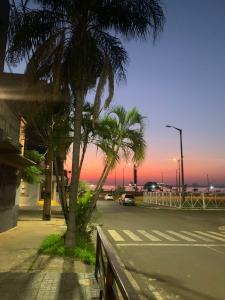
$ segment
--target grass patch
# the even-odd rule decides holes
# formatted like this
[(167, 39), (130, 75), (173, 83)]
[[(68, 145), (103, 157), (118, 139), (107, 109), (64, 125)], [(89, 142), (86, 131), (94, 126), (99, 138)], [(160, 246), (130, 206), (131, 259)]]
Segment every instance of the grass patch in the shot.
[(48, 237), (44, 239), (39, 249), (38, 248), (38, 253), (43, 254), (45, 254), (55, 256), (60, 256), (78, 258), (85, 263), (94, 265), (95, 263), (95, 250), (93, 245), (91, 241), (91, 238), (89, 234), (85, 234), (79, 235), (77, 237), (76, 243), (77, 243), (76, 247), (74, 249), (66, 250), (64, 246), (64, 240), (62, 236), (58, 234), (53, 234), (48, 236)]

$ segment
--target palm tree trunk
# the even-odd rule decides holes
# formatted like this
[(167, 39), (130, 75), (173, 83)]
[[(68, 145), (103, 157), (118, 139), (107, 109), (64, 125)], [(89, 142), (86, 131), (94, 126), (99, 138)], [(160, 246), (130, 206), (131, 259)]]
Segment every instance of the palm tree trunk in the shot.
[(60, 158), (60, 169), (59, 171), (61, 175), (61, 179), (62, 195), (63, 203), (66, 214), (66, 222), (68, 225), (68, 208), (66, 194), (65, 188), (66, 184), (65, 186), (64, 171), (64, 163), (63, 159)]
[[(59, 197), (61, 206), (66, 223), (67, 225), (68, 221), (68, 215), (67, 206), (65, 200), (66, 200), (64, 195), (65, 193), (63, 195), (64, 186), (61, 177), (61, 181), (60, 183), (59, 174), (58, 162), (57, 160), (56, 153), (54, 156), (54, 160), (55, 170), (56, 178), (58, 189)], [(60, 160), (60, 165), (61, 163), (61, 158)], [(61, 165), (60, 168), (61, 170)]]
[(108, 166), (110, 162), (111, 161), (107, 160), (103, 170), (100, 178), (95, 188), (95, 193), (99, 190), (99, 186), (100, 186), (102, 181), (104, 177), (104, 175), (107, 170)]
[(83, 149), (82, 150), (82, 154), (79, 167), (79, 174), (81, 171), (83, 163), (87, 148), (88, 142), (88, 136), (87, 136), (84, 141)]
[(80, 172), (79, 171), (80, 146), (81, 144), (81, 134), (82, 116), (82, 112), (84, 101), (84, 91), (77, 91), (75, 102), (74, 125), (73, 149), (72, 164), (72, 170), (71, 187), (69, 201), (69, 207), (68, 224), (65, 241), (65, 248), (71, 248), (75, 247), (76, 221), (76, 207), (78, 191), (79, 177)]
[(44, 196), (43, 215), (43, 220), (51, 220), (51, 205), (52, 187), (52, 171), (53, 167), (52, 158), (52, 153), (50, 149), (49, 148), (47, 154), (46, 152), (45, 165), (45, 191)]
[(102, 188), (107, 178), (109, 173), (112, 168), (113, 163), (114, 165), (114, 160), (112, 159), (109, 163), (106, 169), (105, 170), (104, 174), (100, 182), (97, 190), (94, 196), (94, 201), (92, 201), (92, 208), (94, 208), (96, 204), (96, 202), (98, 198)]
[(107, 164), (106, 164), (102, 173), (101, 180), (100, 178), (98, 185), (98, 189), (96, 186), (95, 192), (91, 200), (89, 211), (88, 211), (85, 222), (86, 222), (86, 226), (88, 224), (91, 218), (92, 213), (96, 205), (97, 200), (99, 196), (101, 190), (106, 180), (110, 170), (114, 162), (113, 158), (110, 162), (109, 160)]

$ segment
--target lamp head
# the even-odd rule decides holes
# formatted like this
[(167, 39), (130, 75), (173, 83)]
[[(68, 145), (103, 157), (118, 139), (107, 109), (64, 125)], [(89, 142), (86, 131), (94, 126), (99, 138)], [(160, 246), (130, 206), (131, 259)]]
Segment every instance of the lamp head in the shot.
[(171, 128), (173, 126), (167, 125), (165, 127)]

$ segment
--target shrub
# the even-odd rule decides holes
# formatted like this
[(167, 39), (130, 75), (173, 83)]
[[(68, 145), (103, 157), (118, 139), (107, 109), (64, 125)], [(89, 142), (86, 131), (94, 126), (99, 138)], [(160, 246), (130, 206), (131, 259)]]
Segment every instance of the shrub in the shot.
[(76, 210), (76, 220), (77, 228), (78, 232), (85, 233), (87, 230), (87, 224), (86, 219), (87, 221), (87, 215), (90, 208), (90, 206), (91, 196), (92, 196), (90, 191), (86, 191), (88, 192), (85, 192), (80, 196), (78, 198)]
[(29, 183), (41, 183), (43, 180), (42, 176), (43, 170), (40, 166), (41, 161), (44, 159), (44, 156), (37, 151), (36, 150), (32, 150), (30, 151), (26, 151), (25, 153), (25, 157), (31, 160), (36, 163), (36, 165), (27, 167), (22, 170), (21, 175), (23, 180)]

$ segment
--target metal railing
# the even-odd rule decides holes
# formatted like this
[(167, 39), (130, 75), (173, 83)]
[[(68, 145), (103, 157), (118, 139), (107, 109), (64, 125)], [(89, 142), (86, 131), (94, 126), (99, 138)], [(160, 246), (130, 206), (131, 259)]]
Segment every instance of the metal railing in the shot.
[(206, 209), (215, 208), (220, 209), (225, 208), (225, 193), (218, 193), (214, 192), (206, 193), (196, 193), (189, 192), (185, 193), (184, 201), (182, 198), (182, 194), (174, 192), (144, 192), (143, 199), (144, 203), (151, 205), (155, 205), (171, 207), (178, 208), (197, 208)]
[(120, 265), (113, 250), (112, 251), (112, 246), (104, 234), (101, 228), (98, 225), (97, 230), (97, 234), (96, 257), (95, 276), (100, 288), (100, 299), (109, 300), (117, 300), (121, 299), (128, 300), (138, 300), (139, 298), (137, 294), (128, 279), (124, 271)]

